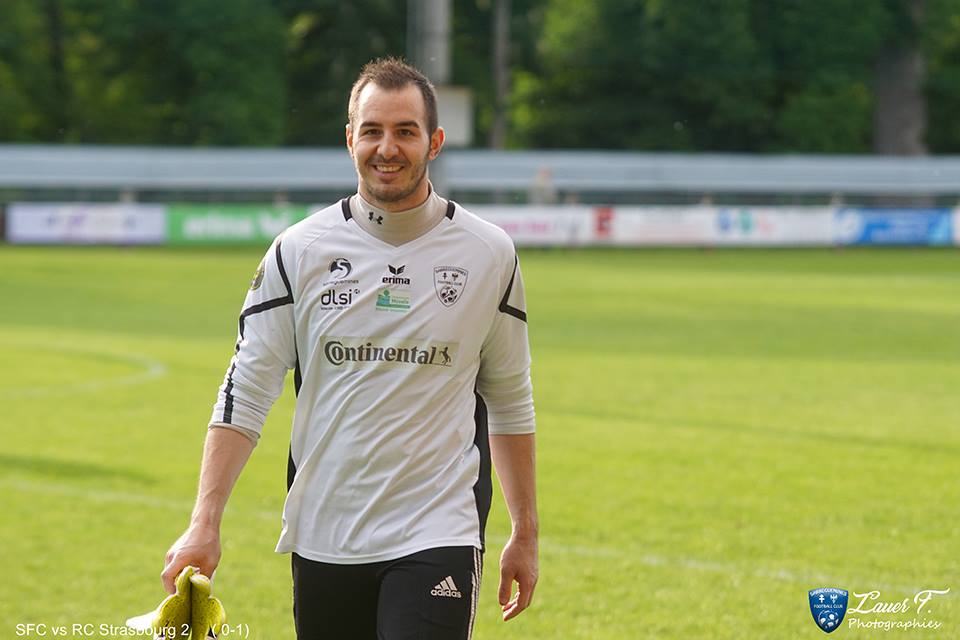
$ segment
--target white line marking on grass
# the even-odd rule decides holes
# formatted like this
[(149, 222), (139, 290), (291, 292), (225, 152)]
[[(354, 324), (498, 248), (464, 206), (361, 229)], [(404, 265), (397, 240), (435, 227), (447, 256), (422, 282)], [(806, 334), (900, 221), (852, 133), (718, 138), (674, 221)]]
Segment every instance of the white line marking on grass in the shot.
[(10, 387), (0, 390), (0, 397), (37, 397), (78, 393), (89, 393), (111, 388), (135, 386), (167, 375), (168, 369), (164, 363), (140, 354), (130, 353), (119, 353), (111, 351), (97, 351), (90, 349), (78, 349), (72, 346), (62, 345), (42, 345), (41, 349), (48, 351), (62, 351), (69, 352), (73, 355), (107, 357), (125, 363), (134, 365), (143, 369), (136, 373), (115, 378), (91, 379), (76, 383), (23, 387)]
[[(193, 507), (193, 501), (168, 499), (145, 493), (89, 488), (62, 483), (40, 482), (14, 478), (0, 478), (0, 486), (20, 491), (85, 499), (93, 502), (130, 504), (150, 508), (171, 510), (181, 512), (188, 516)], [(243, 510), (243, 515), (274, 521), (280, 521), (280, 511), (254, 510)]]
[[(778, 580), (798, 584), (811, 585), (811, 587), (850, 584), (851, 580), (816, 574), (800, 575), (784, 569), (770, 569), (761, 567), (749, 568), (739, 564), (709, 561), (688, 557), (670, 557), (644, 553), (616, 547), (584, 546), (555, 544), (548, 541), (541, 541), (540, 547), (548, 553), (603, 558), (619, 561), (633, 560), (648, 566), (678, 568), (733, 576), (738, 575), (758, 578)], [(869, 580), (856, 580), (857, 584), (863, 584), (870, 587), (907, 593), (916, 593), (922, 589), (917, 587), (873, 582)]]
[(147, 494), (101, 489), (92, 489), (60, 483), (38, 482), (20, 479), (7, 478), (0, 480), (0, 486), (19, 491), (71, 497), (84, 499), (93, 502), (101, 502), (131, 504), (147, 507), (188, 512), (192, 509), (193, 504), (187, 501), (171, 500)]
[[(705, 560), (689, 557), (672, 557), (649, 554), (627, 548), (557, 544), (546, 540), (540, 540), (540, 548), (548, 554), (554, 554), (601, 558), (622, 562), (631, 560), (651, 567), (663, 567), (727, 575), (769, 579), (804, 585), (808, 588), (856, 583), (870, 587), (905, 593), (916, 593), (922, 589), (918, 587), (886, 584), (865, 580), (854, 581), (816, 574), (802, 575), (783, 569), (773, 569), (761, 567), (749, 568), (739, 564)], [(171, 500), (144, 493), (86, 488), (60, 483), (38, 482), (12, 478), (0, 478), (0, 486), (20, 491), (65, 496), (99, 502), (130, 504), (151, 508), (172, 510), (188, 514), (192, 509), (194, 503), (184, 500)], [(278, 522), (280, 515), (279, 511), (265, 510), (243, 510), (240, 515)]]

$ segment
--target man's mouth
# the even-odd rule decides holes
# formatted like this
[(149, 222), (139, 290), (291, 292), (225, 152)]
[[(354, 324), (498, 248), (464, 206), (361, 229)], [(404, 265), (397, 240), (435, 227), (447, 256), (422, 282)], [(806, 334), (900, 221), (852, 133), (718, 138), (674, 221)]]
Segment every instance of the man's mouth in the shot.
[(384, 173), (394, 173), (399, 171), (402, 169), (402, 165), (391, 164), (376, 164), (372, 166), (378, 171)]

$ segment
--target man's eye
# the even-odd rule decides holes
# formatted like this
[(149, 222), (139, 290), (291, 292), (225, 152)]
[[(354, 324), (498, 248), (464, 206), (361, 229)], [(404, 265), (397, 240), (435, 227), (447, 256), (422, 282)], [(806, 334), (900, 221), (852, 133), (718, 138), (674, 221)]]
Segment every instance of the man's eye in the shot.
[(381, 134), (379, 129), (366, 129), (361, 132), (361, 136), (377, 135)]
[(413, 131), (414, 130), (406, 129), (401, 129), (398, 133), (402, 136), (407, 136), (407, 137), (415, 135)]

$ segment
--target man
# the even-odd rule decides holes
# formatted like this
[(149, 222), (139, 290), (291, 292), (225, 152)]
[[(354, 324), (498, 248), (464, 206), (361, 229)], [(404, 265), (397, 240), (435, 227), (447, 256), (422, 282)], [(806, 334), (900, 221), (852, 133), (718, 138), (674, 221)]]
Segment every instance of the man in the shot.
[(358, 193), (285, 230), (274, 242), (256, 272), (239, 321), (239, 340), (217, 400), (205, 443), (198, 496), (189, 527), (168, 551), (162, 579), (169, 592), (180, 569), (189, 564), (210, 576), (220, 559), (219, 527), (226, 500), (261, 431), (268, 410), (281, 391), (285, 372), (293, 368), (297, 397), (288, 468), (288, 493), (277, 551), (292, 553), (295, 622), (299, 638), (374, 639), (417, 638), (450, 640), (471, 637), (480, 582), (485, 525), (492, 495), (490, 461), (495, 465), (514, 528), (501, 556), (499, 598), (505, 621), (529, 607), (538, 575), (534, 456), (534, 422), (523, 288), (514, 246), (502, 231), (432, 192), (427, 166), (440, 152), (445, 135), (437, 123), (436, 93), (418, 70), (396, 59), (381, 59), (363, 68), (350, 96), (346, 143), (358, 173)]

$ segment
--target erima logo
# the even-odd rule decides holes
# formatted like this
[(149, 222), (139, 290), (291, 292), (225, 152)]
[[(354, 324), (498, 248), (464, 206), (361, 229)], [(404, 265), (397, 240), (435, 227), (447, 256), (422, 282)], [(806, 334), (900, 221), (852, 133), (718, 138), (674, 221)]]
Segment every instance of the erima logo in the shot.
[(346, 363), (389, 363), (419, 365), (431, 365), (439, 367), (451, 367), (457, 353), (457, 345), (453, 343), (428, 343), (421, 348), (420, 344), (413, 341), (398, 341), (392, 346), (377, 345), (370, 341), (354, 338), (343, 338), (356, 344), (346, 344), (337, 338), (329, 341), (324, 344), (324, 354), (329, 362), (335, 366), (340, 366)]
[(344, 258), (337, 258), (331, 262), (329, 270), (333, 278), (337, 280), (341, 280), (347, 278), (352, 271), (352, 266), (348, 259)]
[(462, 598), (462, 594), (457, 588), (450, 575), (433, 588), (430, 592), (433, 596), (443, 597)]
[(405, 265), (397, 267), (391, 265), (387, 265), (392, 276), (383, 276), (382, 281), (384, 284), (403, 285), (409, 285), (411, 281), (409, 278), (404, 277), (400, 277), (403, 273), (405, 269)]

